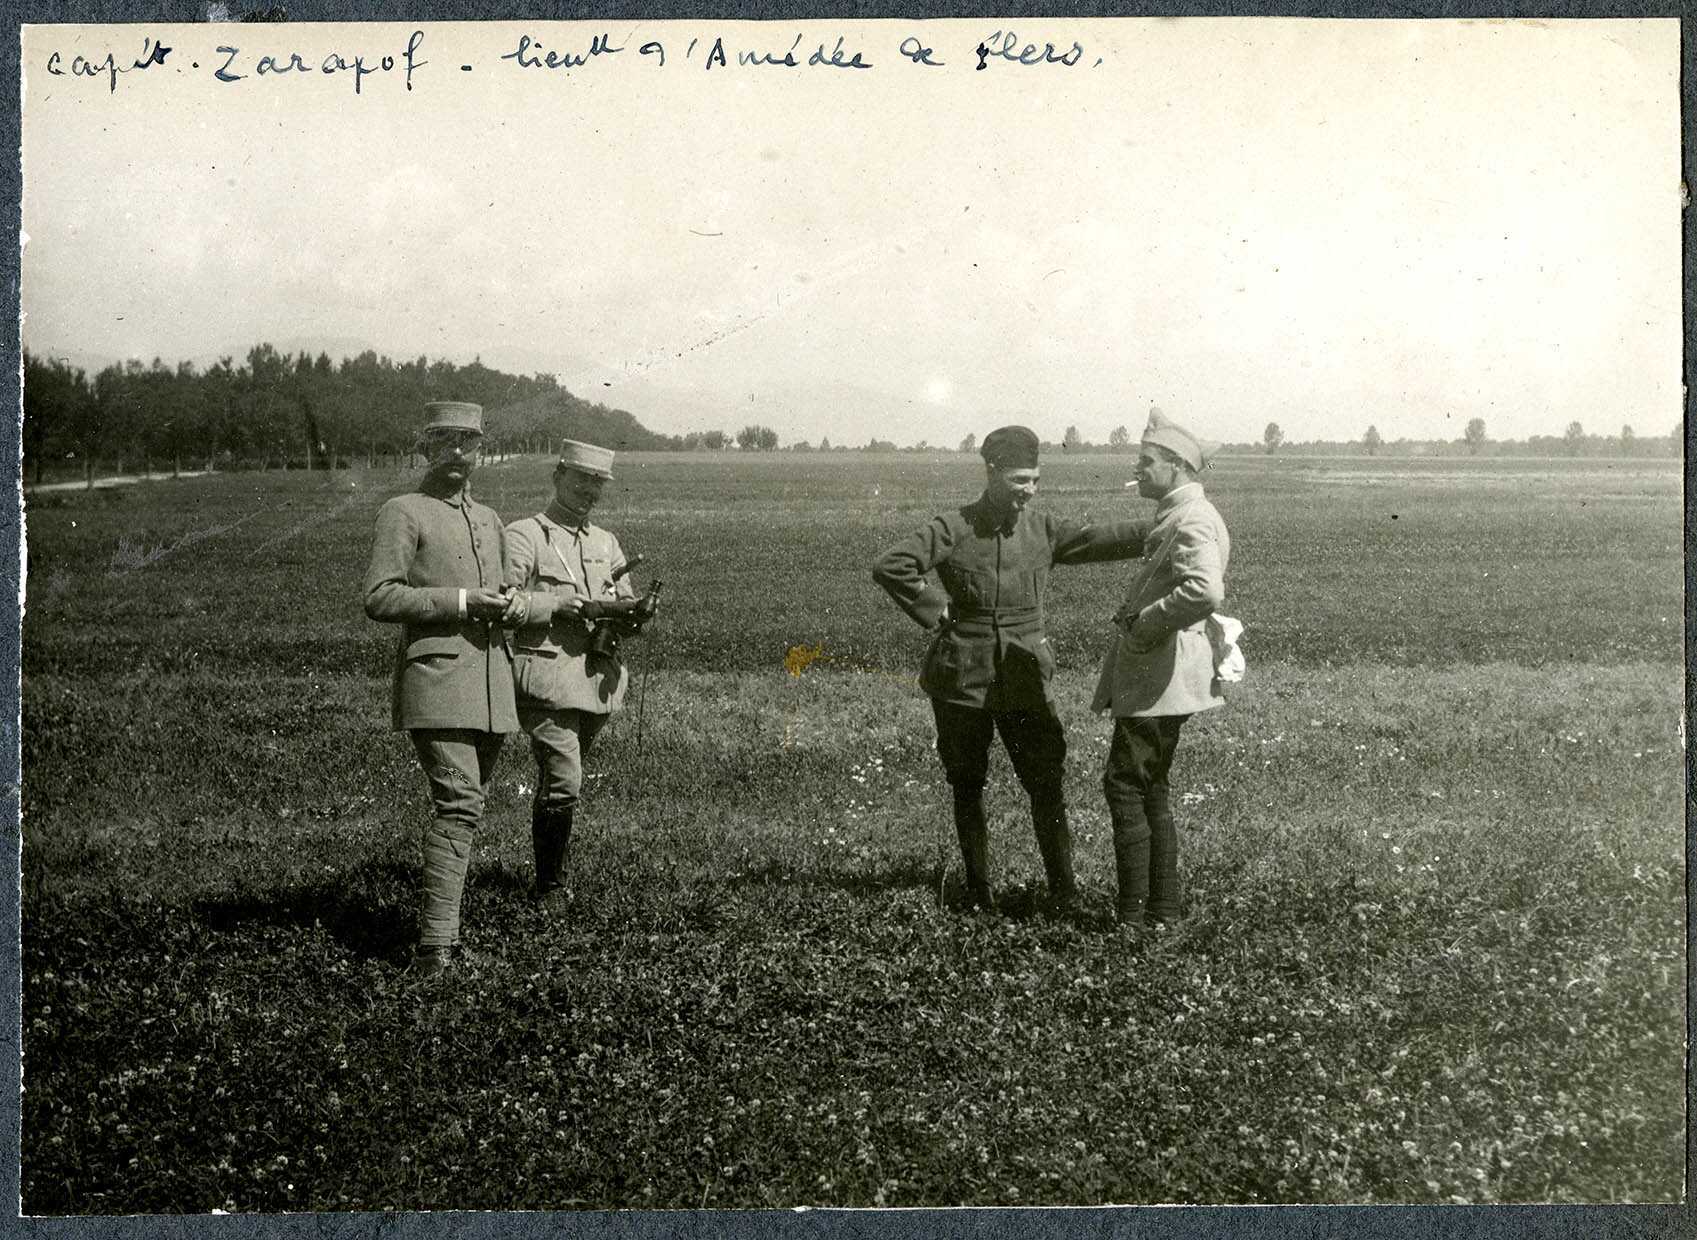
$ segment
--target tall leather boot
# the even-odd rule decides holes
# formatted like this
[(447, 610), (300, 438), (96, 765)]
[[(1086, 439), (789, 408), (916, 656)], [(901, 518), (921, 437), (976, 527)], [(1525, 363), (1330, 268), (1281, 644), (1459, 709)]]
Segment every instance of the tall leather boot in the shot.
[(1072, 846), (1064, 798), (1057, 792), (1032, 798), (1032, 812), (1037, 841), (1044, 865), (1049, 893), (1058, 909), (1063, 910), (1075, 904), (1077, 895), (1072, 856)]
[(981, 791), (964, 792), (957, 790), (954, 795), (954, 817), (963, 864), (967, 898), (970, 905), (990, 912), (995, 908), (989, 878), (988, 831), (983, 808)]
[(1164, 785), (1152, 790), (1144, 799), (1144, 809), (1149, 823), (1149, 882), (1147, 916), (1150, 922), (1165, 923), (1176, 921), (1180, 917), (1181, 891), (1178, 870), (1176, 825), (1169, 805), (1167, 789)]
[(570, 840), (574, 813), (573, 808), (555, 809), (538, 809), (533, 810), (531, 826), (535, 867), (534, 894), (540, 897), (562, 889), (564, 868)]
[(1141, 928), (1144, 924), (1150, 885), (1150, 828), (1141, 804), (1135, 802), (1130, 805), (1113, 807), (1112, 819), (1117, 882), (1116, 917), (1121, 924)]

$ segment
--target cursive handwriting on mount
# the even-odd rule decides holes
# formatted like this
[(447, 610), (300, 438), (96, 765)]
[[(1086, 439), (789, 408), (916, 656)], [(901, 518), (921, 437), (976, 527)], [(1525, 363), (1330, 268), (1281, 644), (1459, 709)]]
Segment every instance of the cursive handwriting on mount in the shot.
[[(193, 53), (179, 52), (166, 73), (207, 72), (221, 85), (338, 74), (352, 80), (355, 95), (360, 95), (367, 76), (399, 72), (411, 93), (416, 73), (430, 62), (419, 56), (426, 32), (415, 28), (402, 49), (370, 59), (365, 55), (325, 54), (284, 51), (257, 55), (234, 45), (220, 44), (205, 66), (197, 59), (186, 69), (181, 62)], [(871, 69), (875, 65), (843, 35), (811, 44), (804, 30), (787, 43), (761, 47), (726, 43), (724, 36), (691, 37), (683, 54), (685, 63), (700, 64), (703, 69)], [(128, 63), (111, 51), (101, 59), (54, 49), (46, 59), (46, 73), (59, 79), (104, 81), (113, 94), (122, 75), (166, 65), (174, 49), (150, 37), (143, 39), (139, 55)], [(993, 64), (1074, 67), (1082, 62), (1086, 53), (1081, 43), (1022, 42), (1013, 30), (998, 30), (974, 48), (975, 59), (951, 61), (981, 71)], [(617, 58), (627, 48), (613, 44), (608, 33), (593, 34), (586, 48), (547, 47), (524, 33), (497, 60), (523, 70), (568, 71)], [(940, 68), (951, 63), (918, 37), (910, 34), (899, 41), (894, 64)], [(657, 38), (636, 47), (637, 57), (621, 57), (624, 63), (666, 66), (668, 48)], [(471, 73), (473, 63), (462, 63), (461, 72)]]
[(115, 92), (119, 75), (144, 70), (156, 65), (163, 66), (172, 49), (149, 38), (143, 38), (142, 53), (129, 65), (119, 64), (114, 53), (108, 52), (104, 59), (99, 61), (89, 60), (80, 54), (74, 55), (67, 69), (63, 64), (63, 53), (55, 51), (47, 58), (46, 71), (51, 76), (95, 77), (108, 76), (110, 94)]
[[(318, 72), (325, 75), (352, 72), (356, 96), (361, 93), (363, 77), (377, 73), (393, 71), (399, 63), (404, 69), (406, 91), (413, 90), (413, 73), (430, 62), (417, 58), (424, 38), (423, 30), (414, 29), (400, 58), (385, 54), (372, 64), (367, 64), (363, 55), (355, 55), (351, 61), (341, 54), (332, 52), (315, 63), (304, 60), (298, 52), (260, 56), (250, 74), (255, 77), (280, 76)], [(245, 68), (240, 48), (221, 44), (215, 51), (225, 59), (213, 72), (219, 82), (231, 83), (245, 80), (251, 75), (236, 68), (239, 62)]]
[(1058, 51), (1053, 43), (1046, 42), (1039, 47), (1035, 42), (1020, 45), (1015, 32), (998, 30), (975, 49), (977, 57), (976, 70), (984, 70), (991, 59), (999, 59), (1023, 65), (1060, 64), (1069, 67), (1076, 65), (1085, 55), (1081, 44), (1074, 41), (1066, 51)]
[(582, 67), (595, 57), (623, 52), (623, 47), (612, 46), (608, 34), (599, 34), (592, 37), (588, 50), (582, 53), (544, 49), (542, 44), (534, 41), (527, 35), (520, 35), (516, 50), (500, 55), (501, 60), (514, 62), (522, 68), (568, 69)]
[[(789, 49), (785, 52), (750, 50), (736, 52), (736, 64), (745, 67), (770, 67), (795, 68), (804, 66), (859, 70), (872, 69), (874, 64), (863, 60), (863, 53), (858, 50), (850, 51), (845, 48), (845, 37), (838, 36), (829, 51), (824, 41), (804, 57), (797, 56), (803, 36), (798, 33)], [(729, 63), (723, 39), (716, 36), (707, 52), (703, 67), (708, 70), (718, 67), (727, 67)], [(686, 56), (694, 53), (698, 40), (691, 40)]]

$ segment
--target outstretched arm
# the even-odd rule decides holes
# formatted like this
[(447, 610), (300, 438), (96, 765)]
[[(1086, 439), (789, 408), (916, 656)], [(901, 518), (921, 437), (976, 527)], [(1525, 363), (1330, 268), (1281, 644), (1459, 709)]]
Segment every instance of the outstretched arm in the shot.
[(1136, 558), (1143, 554), (1147, 535), (1153, 523), (1149, 521), (1129, 521), (1101, 524), (1081, 524), (1065, 521), (1055, 521), (1051, 528), (1052, 562), (1056, 564), (1074, 564), (1116, 561)]
[(948, 597), (941, 587), (927, 581), (926, 574), (937, 565), (947, 560), (953, 549), (953, 537), (946, 517), (937, 517), (884, 552), (875, 563), (872, 577), (914, 621), (929, 630), (937, 628), (947, 611)]

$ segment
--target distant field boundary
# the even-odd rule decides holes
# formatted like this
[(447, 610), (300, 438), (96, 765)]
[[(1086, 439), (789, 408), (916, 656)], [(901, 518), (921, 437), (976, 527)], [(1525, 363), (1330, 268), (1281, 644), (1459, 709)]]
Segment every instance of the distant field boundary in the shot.
[(96, 478), (91, 481), (81, 480), (35, 484), (26, 484), (23, 488), (25, 494), (95, 489), (104, 489), (144, 482), (161, 481), (204, 476), (213, 471), (199, 470), (185, 470), (177, 474), (117, 475)]
[[(24, 483), (22, 488), (26, 497), (31, 494), (105, 489), (136, 484), (225, 475), (234, 476), (241, 472), (264, 474), (282, 473), (315, 476), (326, 473), (379, 472), (377, 468), (356, 467), (352, 469), (330, 470), (320, 468), (312, 470), (268, 470), (258, 471), (183, 470), (179, 473), (159, 472), (144, 475), (124, 474), (95, 477), (91, 482), (82, 478), (36, 484)], [(479, 469), (496, 468), (517, 459), (517, 454), (511, 454), (501, 460), (481, 463)], [(382, 467), (386, 472), (405, 473), (408, 467), (392, 468)]]

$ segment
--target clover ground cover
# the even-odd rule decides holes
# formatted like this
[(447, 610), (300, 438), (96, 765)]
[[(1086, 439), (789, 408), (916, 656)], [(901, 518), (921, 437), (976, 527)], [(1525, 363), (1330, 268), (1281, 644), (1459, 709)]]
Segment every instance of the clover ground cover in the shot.
[[(596, 756), (567, 917), (545, 920), (525, 900), (528, 760), (509, 742), (467, 897), (471, 969), (422, 994), (402, 981), (422, 794), (406, 745), (384, 731), (391, 635), (362, 619), (357, 592), (372, 512), (404, 479), (378, 474), (209, 478), (56, 498), (31, 509), (24, 694), (24, 1210), (35, 1213), (487, 1207), (1011, 1204), (1179, 1201), (1667, 1200), (1681, 1190), (1684, 939), (1678, 474), (1646, 464), (1492, 472), (1228, 460), (1211, 483), (1236, 537), (1231, 607), (1248, 622), (1251, 675), (1229, 709), (1193, 724), (1175, 772), (1193, 917), (1168, 944), (1133, 954), (1110, 927), (1111, 851), (1097, 784), (1107, 728), (1082, 710), (1120, 569), (1062, 570), (1053, 597), (1084, 915), (1053, 922), (1038, 909), (1039, 862), (1004, 759), (990, 789), (1000, 917), (956, 913), (947, 801), (912, 678), (922, 638), (871, 586), (866, 567), (878, 547), (976, 484), (971, 461), (905, 457), (838, 460), (630, 458), (605, 520), (668, 581), (664, 624), (635, 649), (645, 712), (617, 719)], [(1045, 503), (1094, 518), (1126, 511), (1122, 459), (1045, 461)], [(482, 496), (514, 518), (544, 494), (547, 462), (517, 461), (479, 475)]]

